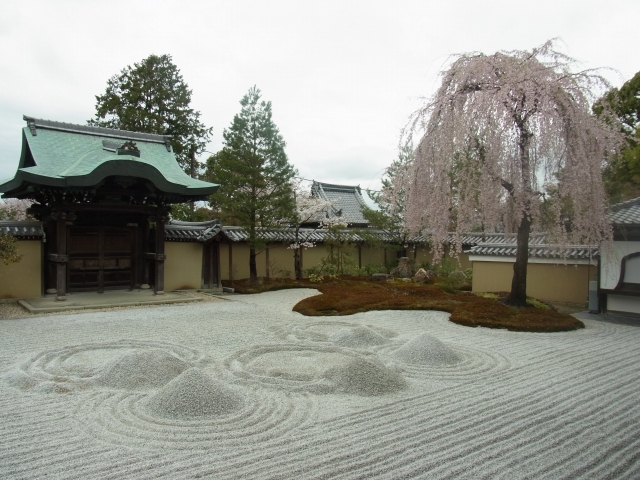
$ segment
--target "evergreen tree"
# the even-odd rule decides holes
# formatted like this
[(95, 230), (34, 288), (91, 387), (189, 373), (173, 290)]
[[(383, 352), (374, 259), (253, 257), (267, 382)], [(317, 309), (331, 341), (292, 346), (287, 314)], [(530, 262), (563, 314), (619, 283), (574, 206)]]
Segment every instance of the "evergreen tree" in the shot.
[(261, 91), (254, 85), (240, 101), (242, 107), (240, 113), (235, 116), (230, 127), (223, 132), (224, 142), (223, 149), (207, 160), (205, 178), (221, 185), (218, 191), (210, 197), (210, 202), (214, 209), (219, 209), (224, 220), (233, 222), (245, 228), (249, 236), (250, 260), (250, 276), (253, 281), (257, 278), (256, 258), (257, 252), (264, 244), (259, 235), (260, 228), (267, 228), (279, 225), (283, 219), (292, 217), (295, 206), (290, 183), (296, 171), (289, 163), (284, 149), (286, 144), (273, 121), (271, 102), (260, 101)]
[(384, 230), (392, 237), (395, 243), (404, 244), (411, 233), (405, 227), (404, 222), (405, 206), (408, 187), (405, 183), (408, 178), (407, 174), (415, 157), (414, 147), (410, 142), (399, 148), (398, 156), (385, 171), (382, 180), (382, 188), (379, 192), (368, 190), (367, 193), (378, 206), (379, 210), (365, 209), (362, 213), (370, 223), (371, 227)]
[(206, 127), (200, 120), (200, 112), (195, 111), (190, 107), (192, 91), (188, 87), (178, 69), (173, 63), (170, 55), (152, 55), (138, 63), (124, 68), (119, 75), (115, 75), (108, 80), (105, 94), (96, 96), (96, 117), (88, 121), (90, 125), (148, 133), (172, 136), (172, 148), (181, 167), (190, 175), (195, 178), (198, 173), (199, 166), (195, 159), (195, 155), (202, 152), (209, 140), (212, 129)]
[[(619, 125), (627, 137), (627, 146), (618, 154), (614, 156), (604, 169), (603, 176), (605, 186), (610, 202), (615, 203), (640, 196), (640, 72), (637, 72), (634, 77), (626, 82), (620, 89), (614, 88), (610, 90), (595, 104), (593, 109), (596, 114), (610, 120)], [(617, 117), (611, 120), (611, 116)]]

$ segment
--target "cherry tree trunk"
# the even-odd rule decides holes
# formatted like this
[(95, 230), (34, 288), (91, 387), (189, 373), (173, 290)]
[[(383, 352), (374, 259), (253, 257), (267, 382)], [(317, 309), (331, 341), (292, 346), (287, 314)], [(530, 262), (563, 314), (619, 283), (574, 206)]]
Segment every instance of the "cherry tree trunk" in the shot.
[(527, 276), (528, 256), (529, 252), (528, 249), (531, 224), (531, 219), (529, 215), (525, 213), (518, 228), (517, 237), (517, 247), (516, 260), (514, 264), (514, 273), (512, 283), (511, 292), (506, 301), (507, 305), (518, 306), (526, 306)]

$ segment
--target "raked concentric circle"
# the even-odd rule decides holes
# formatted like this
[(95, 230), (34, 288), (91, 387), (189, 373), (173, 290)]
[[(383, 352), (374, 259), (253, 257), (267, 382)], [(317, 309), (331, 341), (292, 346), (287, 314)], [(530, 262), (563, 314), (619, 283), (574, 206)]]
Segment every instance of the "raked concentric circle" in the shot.
[(149, 393), (138, 393), (107, 391), (97, 392), (81, 403), (74, 411), (78, 429), (90, 436), (115, 445), (135, 448), (152, 449), (167, 447), (174, 449), (193, 450), (237, 448), (275, 439), (312, 421), (314, 406), (313, 398), (305, 394), (287, 394), (259, 389), (246, 389), (242, 392), (244, 400), (242, 407), (231, 413), (190, 420), (172, 419), (157, 416), (151, 413), (148, 407)]
[(273, 344), (255, 346), (239, 352), (225, 360), (224, 365), (231, 374), (240, 379), (256, 384), (280, 388), (288, 391), (318, 393), (333, 393), (341, 389), (332, 378), (332, 373), (352, 364), (356, 361), (364, 361), (375, 365), (379, 368), (381, 373), (388, 370), (375, 355), (341, 347), (319, 345)]
[(299, 343), (313, 343), (342, 346), (359, 349), (365, 349), (389, 343), (398, 334), (394, 331), (389, 329), (371, 325), (339, 321), (321, 321), (317, 322), (289, 324), (285, 327), (280, 328), (276, 333), (283, 338), (289, 341)]
[[(184, 363), (184, 368), (201, 364), (207, 361), (205, 357), (197, 350), (174, 344), (163, 342), (122, 340), (114, 342), (82, 344), (49, 350), (33, 355), (30, 359), (16, 365), (2, 375), (3, 380), (13, 386), (25, 390), (33, 389), (47, 393), (62, 393), (94, 387), (119, 388), (118, 382), (109, 381), (118, 373), (119, 361), (124, 360), (128, 368), (136, 370), (135, 361), (157, 358), (171, 359), (176, 363)], [(169, 381), (171, 376), (179, 373), (174, 363), (166, 373), (161, 371), (162, 365), (144, 365), (151, 370), (155, 369), (159, 383), (162, 379), (163, 372)], [(123, 371), (121, 376), (125, 378), (129, 372)], [(120, 382), (126, 387), (127, 382)]]
[(495, 374), (510, 368), (511, 364), (508, 358), (495, 352), (489, 351), (474, 347), (451, 344), (449, 346), (457, 355), (460, 359), (458, 363), (433, 365), (428, 363), (420, 364), (411, 364), (400, 361), (393, 353), (398, 349), (398, 345), (385, 347), (378, 351), (377, 355), (385, 361), (394, 364), (407, 376), (412, 378), (451, 379), (478, 377), (490, 373)]

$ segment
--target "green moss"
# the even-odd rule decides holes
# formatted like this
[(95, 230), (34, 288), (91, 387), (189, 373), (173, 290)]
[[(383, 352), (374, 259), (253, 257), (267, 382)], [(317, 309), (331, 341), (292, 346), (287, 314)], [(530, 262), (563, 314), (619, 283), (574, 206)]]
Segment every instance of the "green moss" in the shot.
[(479, 292), (474, 294), (476, 295), (476, 296), (484, 298), (493, 299), (498, 299), (499, 297), (499, 296), (493, 293), (485, 292)]
[(544, 310), (552, 310), (552, 307), (533, 298), (528, 298), (527, 301), (527, 305), (532, 306), (532, 307)]

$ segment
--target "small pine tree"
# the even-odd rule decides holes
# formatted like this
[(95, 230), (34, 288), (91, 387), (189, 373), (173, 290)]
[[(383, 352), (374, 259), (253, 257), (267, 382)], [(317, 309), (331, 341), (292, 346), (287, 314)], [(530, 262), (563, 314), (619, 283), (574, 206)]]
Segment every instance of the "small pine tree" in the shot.
[(219, 209), (224, 220), (229, 220), (245, 228), (249, 235), (250, 261), (250, 277), (253, 281), (257, 278), (256, 253), (264, 244), (259, 235), (260, 228), (276, 227), (285, 218), (291, 218), (295, 205), (290, 183), (297, 171), (289, 164), (285, 149), (286, 143), (272, 119), (272, 109), (271, 102), (260, 101), (261, 91), (254, 85), (241, 100), (241, 111), (234, 118), (230, 127), (223, 132), (224, 142), (223, 149), (208, 159), (204, 178), (221, 185), (218, 191), (210, 197), (210, 203), (215, 209)]

